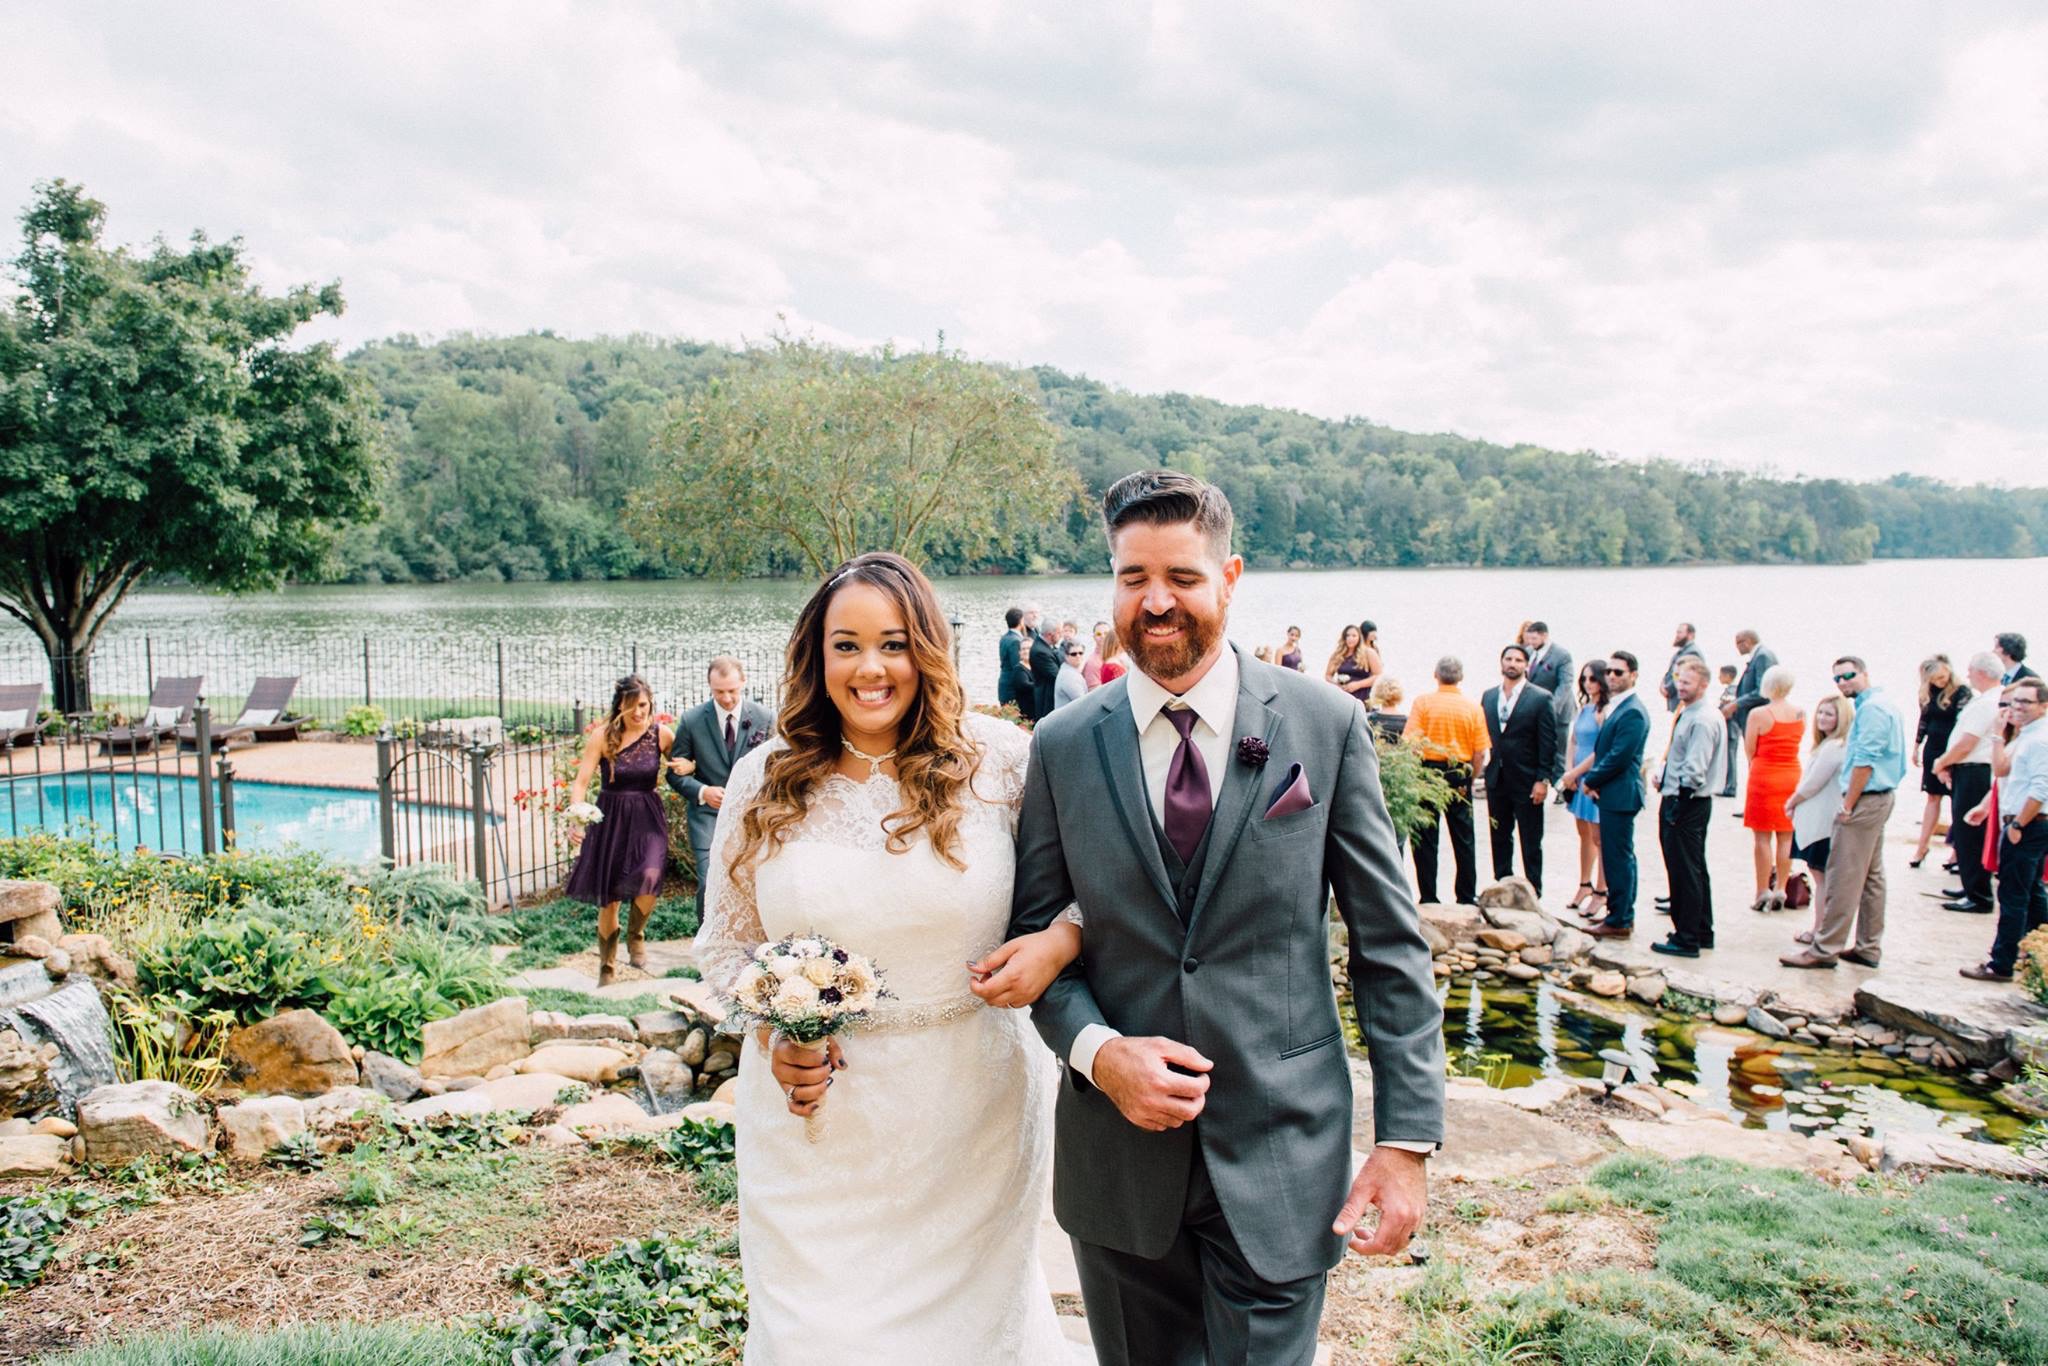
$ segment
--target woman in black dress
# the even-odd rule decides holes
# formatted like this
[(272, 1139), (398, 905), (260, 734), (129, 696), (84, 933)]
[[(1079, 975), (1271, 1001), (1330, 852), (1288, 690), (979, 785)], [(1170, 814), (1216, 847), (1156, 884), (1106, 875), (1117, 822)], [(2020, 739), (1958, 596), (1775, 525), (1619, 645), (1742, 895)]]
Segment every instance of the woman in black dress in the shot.
[(1916, 851), (1909, 865), (1918, 868), (1927, 855), (1940, 814), (1943, 799), (1951, 795), (1947, 781), (1933, 770), (1934, 761), (1947, 750), (1960, 711), (1972, 696), (1972, 690), (1958, 678), (1947, 655), (1938, 654), (1924, 661), (1920, 668), (1920, 718), (1916, 737), (1914, 761), (1922, 765), (1922, 790), (1925, 795), (1924, 813)]
[(629, 960), (635, 967), (645, 967), (643, 934), (665, 871), (669, 845), (667, 820), (656, 784), (673, 741), (673, 731), (655, 723), (651, 688), (636, 675), (618, 680), (607, 719), (586, 735), (584, 753), (570, 791), (571, 806), (583, 802), (593, 776), (601, 773), (602, 786), (595, 803), (603, 817), (589, 826), (572, 828), (570, 841), (580, 852), (563, 890), (569, 898), (600, 907), (597, 928), (600, 987), (612, 981), (619, 933), (619, 902), (632, 903), (627, 931)]

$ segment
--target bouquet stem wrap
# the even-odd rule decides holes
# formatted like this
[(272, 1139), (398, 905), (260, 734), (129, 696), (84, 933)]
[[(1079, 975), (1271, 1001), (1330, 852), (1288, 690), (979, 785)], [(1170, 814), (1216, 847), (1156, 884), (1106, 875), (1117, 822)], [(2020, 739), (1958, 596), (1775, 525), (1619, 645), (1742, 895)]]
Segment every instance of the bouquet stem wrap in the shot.
[[(750, 1025), (764, 1025), (800, 1047), (827, 1054), (829, 1038), (850, 1031), (862, 1024), (887, 992), (880, 973), (869, 960), (815, 934), (793, 935), (757, 948), (753, 961), (739, 975), (732, 988), (731, 1011)], [(825, 1132), (822, 1104), (804, 1119), (806, 1140), (816, 1144)]]

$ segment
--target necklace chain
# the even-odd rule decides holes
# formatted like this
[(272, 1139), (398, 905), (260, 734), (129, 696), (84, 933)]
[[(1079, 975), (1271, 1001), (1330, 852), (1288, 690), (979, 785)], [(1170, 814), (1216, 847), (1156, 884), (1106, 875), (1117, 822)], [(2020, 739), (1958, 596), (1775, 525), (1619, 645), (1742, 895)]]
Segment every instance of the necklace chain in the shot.
[(855, 757), (868, 763), (870, 767), (870, 778), (879, 776), (881, 765), (896, 758), (899, 752), (897, 748), (892, 748), (886, 753), (878, 756), (869, 754), (856, 747), (851, 741), (842, 737), (842, 744), (846, 751)]

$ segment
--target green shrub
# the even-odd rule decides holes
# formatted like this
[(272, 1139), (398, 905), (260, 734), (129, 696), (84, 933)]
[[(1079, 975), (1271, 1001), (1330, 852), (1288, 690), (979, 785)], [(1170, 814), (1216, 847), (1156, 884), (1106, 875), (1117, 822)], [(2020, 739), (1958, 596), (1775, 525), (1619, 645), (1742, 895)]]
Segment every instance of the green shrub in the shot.
[(746, 1331), (747, 1296), (738, 1268), (711, 1252), (705, 1235), (682, 1238), (659, 1234), (643, 1239), (624, 1239), (603, 1255), (575, 1261), (559, 1275), (540, 1276), (529, 1268), (514, 1269), (513, 1280), (529, 1294), (526, 1303), (489, 1330), (506, 1358), (514, 1362), (617, 1361), (620, 1366), (665, 1366), (722, 1361), (738, 1350)]
[(1391, 821), (1403, 845), (1418, 831), (1440, 816), (1454, 798), (1454, 791), (1439, 771), (1424, 765), (1419, 748), (1403, 743), (1381, 742), (1377, 746), (1380, 783)]
[(270, 915), (246, 911), (200, 922), (181, 935), (141, 949), (135, 961), (142, 995), (169, 997), (190, 1015), (221, 1011), (246, 1024), (292, 1008), (324, 1006), (332, 988), (307, 936)]
[(497, 1358), (471, 1336), (454, 1328), (390, 1324), (332, 1323), (251, 1332), (225, 1329), (152, 1335), (99, 1345), (50, 1359), (50, 1366), (490, 1366)]
[(51, 1190), (16, 1196), (0, 1196), (0, 1291), (29, 1285), (40, 1279), (61, 1248), (59, 1240), (73, 1222), (83, 1222), (106, 1207), (107, 1202), (80, 1190)]
[(384, 728), (387, 718), (383, 708), (373, 705), (366, 704), (351, 707), (345, 712), (338, 728), (341, 734), (357, 737), (374, 737)]
[(369, 972), (356, 975), (327, 1001), (322, 1014), (352, 1044), (412, 1063), (420, 1061), (422, 1029), (426, 1023), (458, 1013), (456, 1007), (427, 988), (425, 980), (417, 972)]

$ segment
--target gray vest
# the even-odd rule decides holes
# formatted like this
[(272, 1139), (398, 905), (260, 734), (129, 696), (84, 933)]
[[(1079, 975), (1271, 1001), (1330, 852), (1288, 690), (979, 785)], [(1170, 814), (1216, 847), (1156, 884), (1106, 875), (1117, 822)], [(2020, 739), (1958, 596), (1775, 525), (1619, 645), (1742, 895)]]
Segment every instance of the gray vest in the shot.
[(1152, 818), (1152, 828), (1175, 892), (1177, 913), (1184, 926), (1189, 919), (1201, 882), (1216, 822), (1212, 811), (1212, 817), (1191, 860), (1183, 861), (1167, 837), (1156, 814)]

